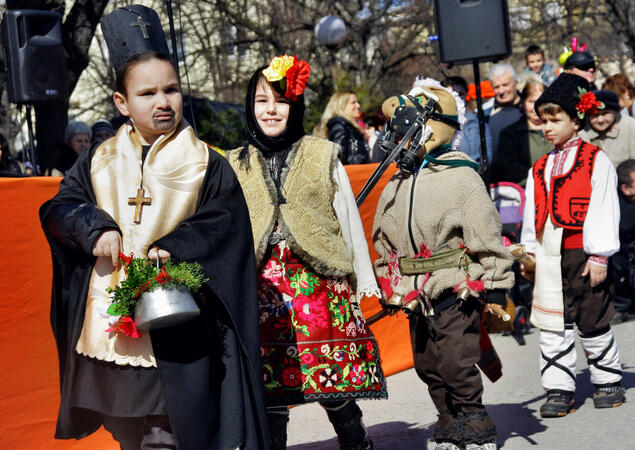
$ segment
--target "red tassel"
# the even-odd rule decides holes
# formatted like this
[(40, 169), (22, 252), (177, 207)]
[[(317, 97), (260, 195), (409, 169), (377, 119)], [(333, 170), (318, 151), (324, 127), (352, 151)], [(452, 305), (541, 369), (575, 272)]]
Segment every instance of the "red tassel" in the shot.
[(386, 299), (390, 298), (393, 295), (394, 291), (392, 287), (392, 283), (390, 279), (381, 276), (376, 278), (384, 294)]
[(466, 283), (468, 287), (472, 290), (476, 292), (482, 292), (485, 290), (484, 286), (484, 282), (480, 280), (474, 280), (472, 281), (467, 281)]

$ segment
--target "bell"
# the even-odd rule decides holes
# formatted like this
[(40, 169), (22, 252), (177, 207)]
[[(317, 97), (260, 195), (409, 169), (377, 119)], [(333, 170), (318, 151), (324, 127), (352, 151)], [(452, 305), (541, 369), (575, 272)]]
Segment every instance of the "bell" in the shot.
[(393, 294), (387, 301), (386, 304), (388, 307), (395, 308), (401, 308), (402, 304), (403, 296), (397, 294)]
[(200, 310), (188, 289), (183, 287), (165, 289), (159, 288), (141, 295), (135, 307), (135, 325), (140, 330), (149, 330), (170, 327), (191, 320), (200, 314)]
[(409, 314), (414, 312), (419, 304), (419, 300), (417, 299), (415, 299), (411, 301), (404, 305), (404, 310)]

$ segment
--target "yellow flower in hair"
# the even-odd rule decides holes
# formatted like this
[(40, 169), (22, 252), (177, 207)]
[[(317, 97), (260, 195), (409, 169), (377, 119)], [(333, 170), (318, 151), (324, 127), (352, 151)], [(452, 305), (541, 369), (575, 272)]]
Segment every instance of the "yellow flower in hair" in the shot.
[(285, 54), (285, 55), (278, 57), (274, 57), (271, 61), (268, 67), (261, 72), (266, 77), (267, 81), (271, 82), (278, 81), (284, 78), (289, 68), (293, 66), (294, 62), (294, 57)]

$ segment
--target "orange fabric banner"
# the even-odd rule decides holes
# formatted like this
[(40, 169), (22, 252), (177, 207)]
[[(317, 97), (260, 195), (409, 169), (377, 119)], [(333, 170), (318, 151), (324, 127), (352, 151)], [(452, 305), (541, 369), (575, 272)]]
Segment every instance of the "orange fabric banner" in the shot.
[[(0, 178), (0, 198), (2, 202), (2, 219), (0, 223), (0, 247), (4, 253), (4, 262), (0, 271), (0, 286), (2, 294), (0, 305), (0, 351), (3, 361), (0, 373), (0, 442), (8, 449), (115, 449), (119, 447), (103, 428), (83, 440), (62, 441), (53, 439), (59, 401), (59, 380), (57, 354), (49, 320), (52, 271), (50, 251), (39, 222), (38, 212), (40, 205), (56, 194), (61, 178), (40, 177), (35, 178)], [(407, 320), (400, 314), (382, 320), (371, 326), (380, 348), (384, 372), (388, 375), (413, 367)], [(376, 206), (380, 193), (395, 169), (391, 167), (366, 200), (360, 210), (372, 261), (377, 258), (370, 236)], [(354, 192), (358, 193), (377, 165), (346, 166)], [(379, 304), (362, 304), (363, 312), (367, 318), (380, 310)]]

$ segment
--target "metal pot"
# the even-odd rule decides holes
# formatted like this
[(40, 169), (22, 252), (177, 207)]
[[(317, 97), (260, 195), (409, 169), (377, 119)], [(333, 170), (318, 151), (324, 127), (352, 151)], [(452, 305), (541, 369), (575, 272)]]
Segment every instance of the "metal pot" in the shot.
[(137, 303), (135, 310), (135, 324), (138, 329), (146, 330), (170, 327), (191, 320), (199, 315), (200, 311), (188, 289), (183, 287), (177, 288), (158, 288), (150, 292), (146, 292), (142, 294)]

